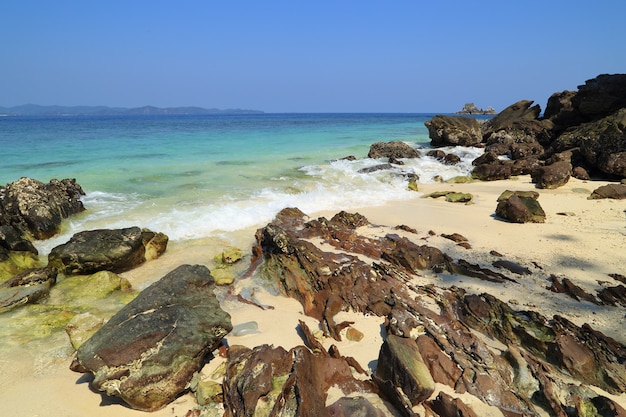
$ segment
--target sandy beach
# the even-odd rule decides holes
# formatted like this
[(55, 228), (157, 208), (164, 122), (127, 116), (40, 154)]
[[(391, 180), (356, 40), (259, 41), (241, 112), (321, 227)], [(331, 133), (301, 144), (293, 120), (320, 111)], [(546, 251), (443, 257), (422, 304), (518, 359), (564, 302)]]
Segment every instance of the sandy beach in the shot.
[[(578, 325), (585, 323), (624, 344), (625, 311), (622, 307), (599, 306), (548, 291), (550, 274), (569, 279), (592, 294), (607, 285), (618, 284), (608, 274), (626, 275), (626, 202), (616, 200), (587, 200), (591, 191), (607, 182), (571, 180), (564, 186), (553, 190), (538, 190), (527, 175), (510, 180), (459, 184), (420, 184), (420, 191), (411, 200), (357, 209), (372, 223), (360, 233), (382, 236), (397, 225), (406, 225), (416, 230), (417, 234), (405, 234), (412, 239), (425, 241), (454, 257), (489, 262), (491, 251), (497, 251), (507, 259), (530, 269), (532, 274), (519, 279), (518, 283), (496, 284), (464, 277), (443, 278), (427, 273), (414, 279), (418, 285), (432, 284), (443, 287), (458, 286), (477, 293), (487, 292), (519, 309), (530, 307), (548, 317), (558, 313)], [(66, 335), (59, 334), (46, 341), (10, 348), (12, 355), (1, 357), (0, 406), (3, 416), (53, 416), (64, 417), (93, 416), (184, 416), (197, 404), (189, 393), (163, 409), (150, 414), (133, 410), (117, 401), (90, 390), (88, 377), (70, 371), (71, 349)], [(233, 326), (254, 321), (258, 324), (258, 332), (241, 336), (227, 335), (228, 345), (240, 344), (250, 347), (267, 344), (289, 348), (303, 343), (296, 330), (299, 320), (304, 320), (311, 329), (319, 328), (316, 320), (305, 316), (299, 302), (266, 292), (254, 278), (235, 281), (231, 290), (234, 294), (254, 288), (254, 295), (260, 303), (274, 308), (264, 310), (226, 297), (222, 306), (232, 317)], [(220, 250), (220, 244), (199, 241), (184, 245), (174, 243), (162, 257), (124, 274), (135, 288), (143, 288), (180, 264), (187, 263), (212, 265), (212, 259)], [(355, 357), (362, 367), (371, 371), (376, 362), (382, 341), (381, 328), (383, 318), (344, 313), (365, 336), (360, 342), (324, 340), (325, 345), (336, 344), (343, 355)], [(497, 197), (505, 190), (534, 190), (540, 193), (539, 202), (546, 213), (546, 223), (513, 224), (494, 218)], [(468, 192), (475, 196), (470, 204), (450, 203), (441, 198), (422, 198), (423, 194), (448, 190)], [(222, 244), (239, 246), (247, 254), (254, 241), (254, 230), (247, 230), (225, 240)], [(459, 233), (468, 239), (472, 249), (462, 248), (440, 234)], [(223, 360), (218, 357), (205, 366), (200, 377), (208, 379)], [(603, 393), (626, 408), (626, 393), (618, 397)], [(481, 409), (481, 415), (502, 415), (496, 408)], [(323, 216), (330, 218), (335, 212), (307, 213), (312, 218)], [(469, 405), (472, 399), (463, 398)], [(249, 254), (242, 262), (249, 262)], [(240, 265), (242, 272), (247, 265)]]

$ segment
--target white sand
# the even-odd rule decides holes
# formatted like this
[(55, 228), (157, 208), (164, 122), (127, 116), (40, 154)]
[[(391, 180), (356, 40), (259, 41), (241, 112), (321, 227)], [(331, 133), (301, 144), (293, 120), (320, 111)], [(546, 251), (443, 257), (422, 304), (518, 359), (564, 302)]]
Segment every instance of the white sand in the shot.
[[(607, 273), (626, 273), (626, 201), (586, 200), (589, 193), (603, 183), (572, 180), (565, 186), (555, 190), (536, 190), (525, 176), (516, 180), (462, 184), (437, 184), (421, 185), (421, 192), (449, 190), (469, 192), (475, 196), (471, 205), (449, 203), (441, 199), (419, 198), (377, 207), (367, 207), (357, 210), (375, 224), (385, 226), (364, 228), (363, 233), (387, 233), (388, 227), (403, 224), (417, 229), (418, 235), (394, 231), (440, 248), (455, 258), (466, 257), (472, 261), (476, 255), (486, 263), (495, 259), (489, 252), (496, 249), (505, 259), (521, 263), (533, 271), (533, 276), (519, 277), (519, 283), (493, 284), (466, 277), (439, 277), (429, 273), (417, 281), (462, 286), (470, 291), (487, 292), (520, 308), (532, 307), (549, 317), (558, 312), (581, 326), (585, 322), (626, 344), (624, 308), (600, 307), (546, 291), (548, 274), (566, 277), (593, 294), (604, 285), (618, 285)], [(43, 342), (34, 342), (21, 346), (0, 342), (0, 414), (7, 417), (42, 416), (75, 417), (185, 416), (196, 404), (189, 393), (162, 410), (149, 414), (133, 410), (90, 390), (87, 378), (69, 370), (69, 343), (64, 334)], [(298, 302), (269, 294), (258, 288), (254, 294), (260, 302), (275, 307), (267, 310), (226, 300), (223, 307), (231, 314), (235, 325), (252, 321), (258, 322), (259, 333), (241, 336), (228, 335), (227, 342), (252, 347), (262, 344), (280, 345), (287, 349), (303, 343), (295, 331), (299, 320), (305, 321), (313, 331), (318, 328), (315, 320), (305, 316)], [(182, 263), (199, 263), (211, 266), (212, 258), (220, 249), (214, 243), (196, 242), (185, 246), (172, 244), (164, 256), (126, 274), (135, 288), (142, 288)], [(548, 215), (545, 224), (511, 224), (493, 218), (497, 197), (506, 189), (540, 191), (539, 202)], [(382, 341), (381, 329), (383, 318), (342, 313), (340, 320), (354, 320), (356, 328), (367, 335), (359, 342), (325, 340), (325, 345), (337, 344), (342, 355), (355, 357), (365, 369), (372, 368)], [(456, 246), (439, 234), (457, 232), (467, 237), (472, 247), (470, 251)], [(253, 229), (223, 244), (237, 244), (246, 252), (253, 242)], [(223, 359), (216, 358), (201, 372), (206, 379)], [(616, 399), (626, 407), (626, 394)], [(238, 290), (254, 281), (237, 283)], [(335, 213), (316, 213), (310, 217), (322, 215), (329, 217)], [(575, 215), (556, 215), (560, 211)], [(431, 229), (435, 236), (427, 234)]]

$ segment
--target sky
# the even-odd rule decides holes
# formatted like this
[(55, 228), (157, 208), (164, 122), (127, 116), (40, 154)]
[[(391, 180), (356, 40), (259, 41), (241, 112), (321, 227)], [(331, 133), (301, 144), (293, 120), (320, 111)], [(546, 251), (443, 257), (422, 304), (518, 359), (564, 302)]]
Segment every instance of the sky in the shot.
[(581, 1), (577, 0), (475, 1), (382, 1), (356, 0), (280, 1), (110, 0), (106, 1), (24, 0), (3, 3), (0, 20), (0, 106), (10, 107), (30, 103), (45, 105), (104, 105), (114, 107), (138, 107), (146, 105), (161, 107), (194, 106), (225, 109), (238, 108), (274, 112), (455, 112), (471, 101), (481, 108), (492, 106), (498, 111), (519, 100), (531, 99), (543, 108), (553, 92), (571, 90), (602, 73), (626, 73), (626, 0)]

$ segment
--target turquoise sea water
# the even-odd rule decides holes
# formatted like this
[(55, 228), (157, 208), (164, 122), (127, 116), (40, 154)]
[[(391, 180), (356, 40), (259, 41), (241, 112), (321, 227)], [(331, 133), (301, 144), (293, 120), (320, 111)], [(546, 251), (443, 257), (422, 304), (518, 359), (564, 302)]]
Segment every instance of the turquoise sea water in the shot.
[[(399, 175), (399, 169), (366, 174), (358, 173), (360, 169), (384, 162), (367, 158), (369, 147), (374, 142), (400, 140), (419, 148), (428, 148), (429, 139), (424, 123), (432, 114), (257, 114), (253, 115), (102, 116), (0, 117), (0, 184), (6, 184), (26, 175), (47, 183), (52, 178), (75, 178), (87, 194), (83, 200), (88, 211), (68, 221), (62, 235), (37, 245), (44, 253), (78, 231), (93, 228), (139, 226), (166, 233), (173, 240), (205, 238), (268, 223), (282, 207), (297, 207), (308, 213), (323, 210), (341, 210), (405, 199), (415, 195), (406, 190), (406, 176)], [(419, 175), (422, 182), (429, 182), (437, 173), (445, 178), (468, 173), (479, 149), (454, 148), (464, 162), (455, 167), (445, 166), (433, 159), (424, 157), (407, 163), (400, 169)], [(356, 161), (341, 160), (348, 155), (356, 156)]]

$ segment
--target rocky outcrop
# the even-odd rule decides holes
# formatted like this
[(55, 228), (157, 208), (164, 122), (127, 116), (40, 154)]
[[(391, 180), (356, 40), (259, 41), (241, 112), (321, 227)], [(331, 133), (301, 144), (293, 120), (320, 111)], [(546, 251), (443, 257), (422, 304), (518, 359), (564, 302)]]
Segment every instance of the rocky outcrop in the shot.
[(597, 121), (586, 123), (566, 131), (555, 141), (555, 148), (559, 149), (565, 146), (565, 142), (571, 147), (579, 147), (582, 155), (587, 163), (605, 174), (622, 178), (626, 178), (626, 107), (612, 114)]
[(446, 146), (450, 145), (471, 146), (479, 144), (482, 140), (482, 135), (479, 123), (475, 118), (470, 117), (437, 115), (433, 117), (430, 121), (425, 122), (425, 125), (428, 129), (432, 146)]
[(537, 200), (540, 195), (536, 192), (531, 192), (509, 191), (507, 190), (500, 195), (498, 199), (498, 203), (495, 211), (497, 216), (514, 223), (544, 223), (546, 215)]
[[(257, 234), (256, 256), (263, 260), (262, 274), (277, 283), (285, 294), (300, 300), (306, 314), (319, 319), (326, 334), (337, 339), (348, 323), (336, 323), (333, 316), (342, 309), (385, 316), (386, 339), (381, 347), (379, 359), (371, 379), (378, 390), (367, 390), (387, 401), (402, 416), (416, 416), (415, 406), (440, 415), (481, 415), (457, 398), (463, 393), (510, 416), (569, 415), (621, 415), (626, 411), (618, 404), (588, 388), (592, 385), (615, 395), (626, 392), (625, 346), (587, 325), (577, 326), (561, 316), (546, 317), (532, 310), (516, 310), (489, 294), (471, 294), (455, 287), (444, 289), (432, 285), (420, 286), (411, 278), (424, 271), (407, 264), (407, 256), (386, 256), (400, 239), (387, 235), (376, 238), (359, 228), (369, 228), (367, 220), (359, 215), (339, 214), (331, 219), (310, 219), (298, 209), (286, 209)], [(323, 409), (325, 382), (321, 382), (317, 354), (298, 348), (288, 356), (277, 348), (261, 347), (251, 350), (237, 348), (227, 366), (237, 377), (227, 379), (229, 401), (242, 407), (226, 415), (250, 415), (268, 402), (267, 415), (309, 415), (302, 405), (309, 404), (311, 415), (325, 415), (336, 408)], [(526, 277), (535, 273), (520, 265), (499, 259), (496, 266), (504, 272), (492, 271), (489, 265), (477, 265), (443, 254), (444, 262), (431, 268), (430, 273), (456, 273), (463, 270), (472, 278), (483, 276), (496, 282), (517, 282), (506, 275), (511, 273)], [(303, 330), (309, 347), (314, 353), (326, 351)], [(359, 402), (361, 408), (374, 416), (379, 415), (371, 402)], [(307, 368), (310, 378), (292, 377), (294, 368)], [(421, 246), (414, 243), (401, 251), (417, 256)], [(349, 394), (351, 382), (341, 386), (344, 396)], [(305, 383), (322, 386), (311, 393)], [(439, 383), (450, 387), (444, 392), (438, 391)]]
[(0, 225), (10, 225), (17, 228), (24, 234), (32, 235), (36, 239), (46, 239), (57, 234), (62, 220), (85, 209), (80, 199), (84, 192), (74, 179), (52, 180), (47, 184), (33, 179), (24, 177), (0, 189)]
[(185, 390), (193, 374), (199, 371), (209, 353), (216, 349), (222, 339), (232, 328), (230, 316), (221, 309), (214, 293), (215, 285), (209, 270), (201, 265), (184, 265), (172, 271), (140, 293), (137, 297), (118, 312), (93, 335), (79, 347), (71, 367), (74, 371), (94, 374), (93, 387), (109, 395), (120, 397), (133, 408), (146, 411), (154, 411), (167, 405)]
[(65, 244), (53, 248), (48, 256), (49, 264), (58, 268), (60, 272), (67, 275), (84, 274), (90, 274), (98, 271), (107, 270), (114, 272), (123, 272), (133, 268), (143, 263), (147, 260), (154, 259), (162, 254), (166, 249), (168, 239), (166, 235), (137, 227), (121, 229), (106, 229), (86, 231), (77, 233)]
[[(529, 174), (541, 167), (555, 162), (552, 158), (558, 153), (561, 161), (568, 162), (572, 165), (570, 175), (583, 179), (599, 176), (609, 179), (626, 178), (626, 74), (601, 75), (578, 87), (578, 91), (565, 91), (553, 94), (549, 99), (543, 117), (540, 106), (529, 100), (521, 100), (506, 108), (491, 119), (479, 125), (480, 131), (475, 133), (476, 126), (464, 126), (470, 122), (458, 116), (453, 117), (437, 115), (425, 123), (429, 130), (432, 145), (437, 146), (446, 144), (484, 146), (485, 154), (501, 158), (482, 158), (474, 163), (473, 177), (482, 180), (508, 179), (512, 176)], [(550, 181), (548, 187), (557, 187), (563, 185), (565, 176), (561, 176), (560, 180)]]
[(415, 149), (406, 143), (398, 141), (391, 142), (377, 142), (372, 144), (367, 157), (375, 159), (382, 158), (398, 159), (407, 158), (416, 158), (420, 157), (420, 153)]

